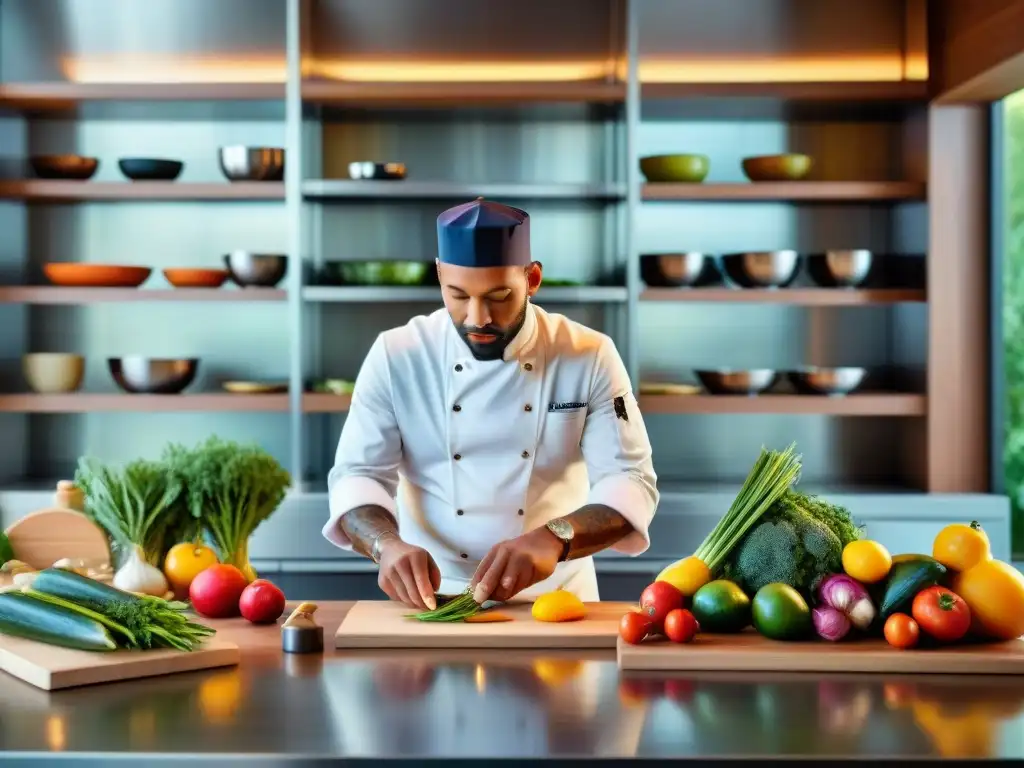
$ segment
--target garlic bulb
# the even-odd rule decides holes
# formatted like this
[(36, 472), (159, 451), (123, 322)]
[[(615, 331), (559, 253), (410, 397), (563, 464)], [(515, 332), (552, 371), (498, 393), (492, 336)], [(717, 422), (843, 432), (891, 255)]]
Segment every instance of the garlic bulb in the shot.
[(136, 546), (114, 576), (112, 583), (114, 587), (126, 591), (161, 597), (165, 595), (169, 589), (168, 583), (162, 571), (146, 561), (144, 553), (140, 547)]

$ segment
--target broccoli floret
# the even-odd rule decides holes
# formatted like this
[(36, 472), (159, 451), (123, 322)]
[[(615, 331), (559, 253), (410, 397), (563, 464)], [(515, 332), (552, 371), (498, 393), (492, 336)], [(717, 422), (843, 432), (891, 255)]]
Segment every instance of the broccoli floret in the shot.
[(723, 576), (739, 584), (751, 596), (765, 584), (779, 582), (789, 584), (809, 599), (822, 576), (840, 571), (842, 550), (846, 543), (859, 537), (861, 532), (846, 509), (789, 490), (743, 538), (726, 563)]

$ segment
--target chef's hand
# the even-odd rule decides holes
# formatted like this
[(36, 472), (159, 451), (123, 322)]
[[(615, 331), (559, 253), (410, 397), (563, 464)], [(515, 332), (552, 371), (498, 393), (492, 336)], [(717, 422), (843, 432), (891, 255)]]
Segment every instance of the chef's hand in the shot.
[(549, 577), (553, 574), (563, 550), (563, 543), (544, 526), (515, 538), (500, 543), (493, 547), (477, 568), (471, 583), (475, 601), (481, 603), (488, 599), (501, 602), (506, 601), (525, 589)]
[(439, 569), (426, 550), (406, 543), (397, 538), (390, 538), (382, 545), (379, 568), (378, 585), (392, 599), (419, 610), (434, 610), (436, 606), (435, 591), (439, 588), (441, 580)]

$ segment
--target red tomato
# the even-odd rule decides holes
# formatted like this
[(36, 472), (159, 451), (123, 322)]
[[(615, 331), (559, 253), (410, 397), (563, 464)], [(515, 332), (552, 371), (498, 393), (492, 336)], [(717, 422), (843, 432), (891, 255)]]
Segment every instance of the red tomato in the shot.
[(683, 609), (674, 609), (665, 617), (664, 626), (665, 635), (672, 641), (678, 643), (685, 643), (691, 641), (695, 636), (699, 628), (698, 622), (690, 611)]
[(884, 635), (889, 644), (896, 648), (905, 649), (911, 648), (917, 645), (920, 632), (917, 622), (908, 615), (901, 613), (894, 613), (884, 623)]
[(650, 632), (652, 628), (652, 624), (649, 618), (640, 612), (630, 611), (621, 617), (619, 627), (619, 633), (623, 640), (631, 644), (639, 644)]
[(226, 564), (215, 564), (201, 571), (192, 581), (189, 588), (189, 598), (195, 611), (204, 617), (213, 618), (224, 618), (239, 615), (239, 600), (248, 583), (241, 571), (234, 566)]
[(656, 629), (661, 629), (668, 614), (672, 611), (683, 607), (684, 596), (680, 590), (668, 583), (656, 581), (644, 589), (640, 599), (640, 606), (642, 610), (648, 617)]
[(963, 638), (967, 633), (971, 624), (971, 614), (967, 603), (959, 596), (945, 587), (935, 586), (924, 589), (916, 595), (912, 604), (912, 614), (922, 631), (941, 642), (954, 642)]
[(259, 624), (276, 622), (285, 610), (285, 595), (278, 587), (268, 580), (259, 579), (246, 586), (239, 599), (239, 608), (242, 616), (250, 622)]

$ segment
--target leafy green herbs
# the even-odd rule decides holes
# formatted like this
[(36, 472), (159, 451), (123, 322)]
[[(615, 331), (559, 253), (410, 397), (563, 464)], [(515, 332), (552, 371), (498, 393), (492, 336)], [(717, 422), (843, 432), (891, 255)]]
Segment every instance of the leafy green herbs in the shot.
[(248, 540), (257, 527), (279, 507), (291, 482), (291, 477), (275, 458), (258, 446), (240, 444), (213, 437), (191, 449), (178, 445), (169, 445), (162, 456), (166, 471), (185, 488), (185, 506), (190, 517), (198, 521), (219, 552), (221, 562), (235, 565), (251, 580), (257, 578), (248, 558)]

